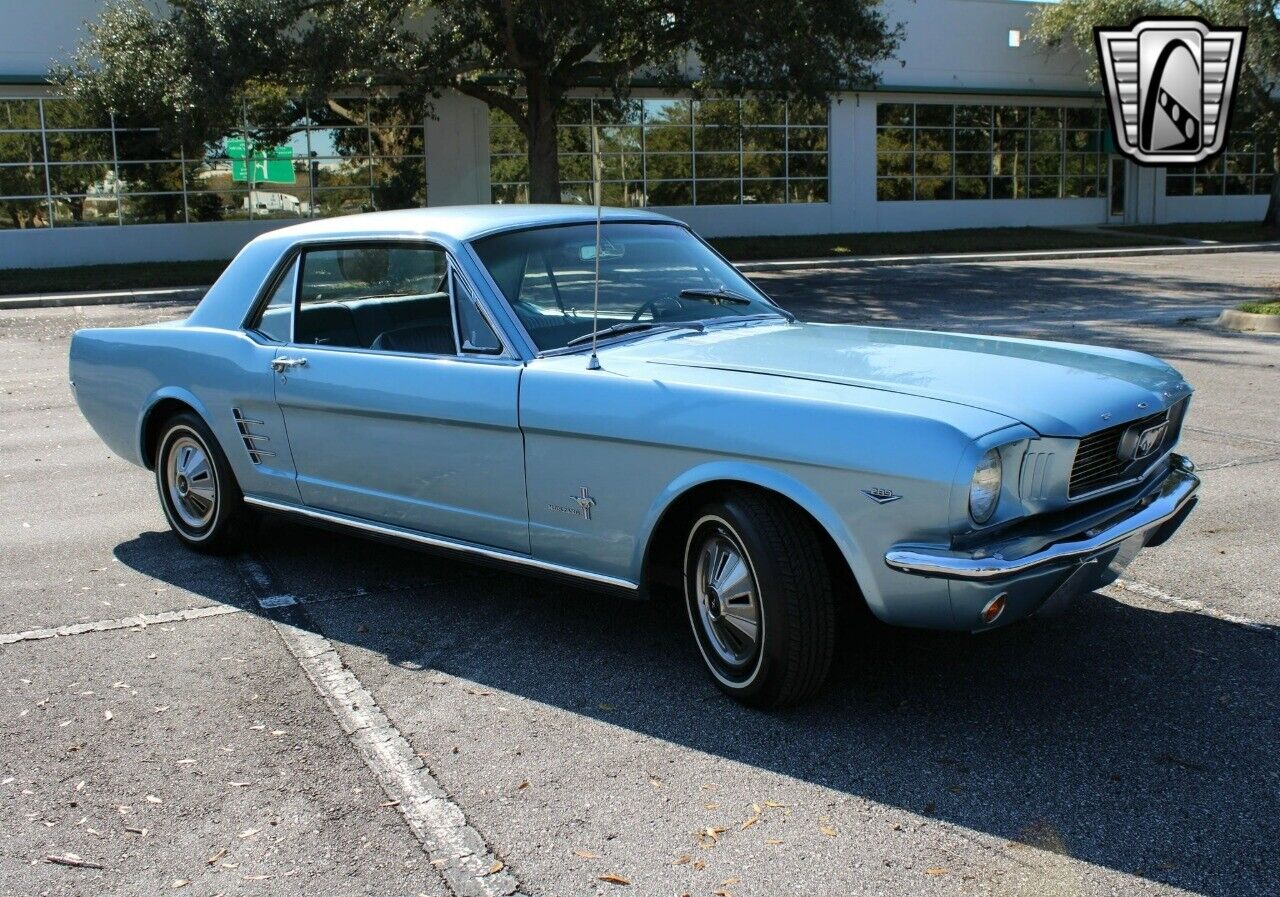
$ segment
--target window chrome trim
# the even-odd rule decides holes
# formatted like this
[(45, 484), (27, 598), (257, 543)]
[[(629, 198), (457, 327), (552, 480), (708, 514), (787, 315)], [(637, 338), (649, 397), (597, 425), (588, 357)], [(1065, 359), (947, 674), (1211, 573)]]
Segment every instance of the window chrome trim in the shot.
[(278, 512), (295, 514), (378, 535), (396, 538), (465, 555), (525, 566), (543, 571), (577, 578), (628, 591), (638, 591), (638, 583), (624, 579), (539, 559), (526, 555), (438, 536), (434, 536), (413, 530), (378, 523), (361, 518), (262, 498), (245, 494), (244, 501), (248, 504)]
[[(447, 245), (436, 239), (397, 234), (387, 235), (374, 234), (318, 238), (293, 243), (267, 279), (241, 329), (251, 336), (259, 333), (247, 323), (255, 319), (278, 285), (283, 272), (292, 263), (294, 270), (294, 292), (290, 339), (287, 344), (268, 339), (268, 344), (304, 349), (344, 350), (399, 357), (483, 360), (520, 359), (508, 347), (501, 328), (496, 327), (481, 297)], [(417, 352), (403, 352), (365, 347), (299, 343), (296, 339), (296, 324), (300, 302), (304, 255), (308, 252), (339, 248), (353, 248), (362, 245), (399, 245), (407, 248), (437, 250), (445, 256), (446, 272), (442, 283), (447, 284), (455, 354), (447, 355)], [(502, 353), (486, 353), (462, 352), (457, 322), (456, 298), (452, 286), (452, 277), (455, 272), (462, 277), (464, 285), (470, 288), (482, 313), (502, 347)]]

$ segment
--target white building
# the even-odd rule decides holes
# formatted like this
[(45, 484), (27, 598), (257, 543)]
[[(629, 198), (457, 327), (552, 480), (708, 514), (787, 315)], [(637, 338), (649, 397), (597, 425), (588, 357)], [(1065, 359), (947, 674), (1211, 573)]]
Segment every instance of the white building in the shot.
[[(593, 175), (599, 170), (607, 203), (647, 205), (684, 219), (709, 236), (889, 231), (993, 226), (1131, 224), (1262, 218), (1271, 184), (1267, 159), (1250, 148), (1247, 134), (1234, 134), (1227, 153), (1202, 168), (1172, 171), (1139, 167), (1114, 154), (1099, 92), (1085, 77), (1087, 61), (1070, 51), (1048, 53), (1025, 40), (1034, 5), (1010, 0), (885, 0), (889, 18), (906, 26), (898, 61), (883, 66), (877, 90), (837, 93), (826, 108), (776, 107), (726, 98), (701, 104), (643, 89), (625, 111), (585, 96), (565, 114), (566, 146), (590, 147), (593, 124), (603, 153), (598, 170), (587, 155), (562, 155), (565, 199), (587, 198)], [(253, 235), (303, 217), (394, 207), (521, 200), (523, 164), (518, 132), (475, 100), (449, 94), (436, 103), (435, 118), (416, 122), (382, 120), (373, 107), (355, 128), (326, 109), (309, 110), (280, 159), (246, 166), (231, 141), (203, 158), (174, 157), (157, 149), (154, 134), (84, 119), (44, 83), (49, 66), (66, 58), (102, 0), (59, 0), (52, 8), (18, 0), (0, 2), (0, 268), (229, 256)], [(275, 170), (266, 184), (246, 171)]]

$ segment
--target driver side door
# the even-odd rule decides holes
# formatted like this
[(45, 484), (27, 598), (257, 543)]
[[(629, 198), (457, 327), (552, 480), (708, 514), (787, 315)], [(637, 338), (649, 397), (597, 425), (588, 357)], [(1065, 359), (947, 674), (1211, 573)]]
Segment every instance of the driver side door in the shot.
[(476, 544), (525, 553), (529, 550), (522, 439), (518, 423), (517, 397), (522, 367), (504, 348), (445, 249), (425, 242), (314, 244), (301, 248), (290, 343), (280, 348), (274, 361), (276, 400), (284, 419), (302, 501), (308, 507)]

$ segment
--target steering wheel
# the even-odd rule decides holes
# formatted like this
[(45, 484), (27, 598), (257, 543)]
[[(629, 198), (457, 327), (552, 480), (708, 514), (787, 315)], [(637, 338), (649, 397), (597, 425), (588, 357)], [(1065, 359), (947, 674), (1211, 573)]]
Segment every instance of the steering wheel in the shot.
[(670, 303), (674, 310), (679, 310), (683, 307), (679, 300), (672, 297), (663, 296), (648, 300), (641, 305), (631, 318), (633, 322), (639, 321), (642, 316), (647, 312), (651, 314), (654, 320), (658, 320), (661, 316), (659, 313), (659, 306), (664, 303)]

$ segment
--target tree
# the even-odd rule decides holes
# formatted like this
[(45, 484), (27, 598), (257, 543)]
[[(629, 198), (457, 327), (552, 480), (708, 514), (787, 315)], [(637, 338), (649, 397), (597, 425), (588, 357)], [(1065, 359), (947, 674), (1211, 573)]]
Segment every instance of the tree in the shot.
[(1096, 64), (1093, 33), (1094, 26), (1123, 26), (1144, 15), (1176, 15), (1199, 16), (1218, 26), (1244, 26), (1248, 29), (1237, 96), (1234, 102), (1231, 130), (1251, 132), (1255, 145), (1270, 148), (1272, 171), (1270, 199), (1263, 223), (1280, 228), (1280, 6), (1269, 0), (1063, 0), (1059, 4), (1045, 4), (1037, 14), (1032, 31), (1033, 37), (1048, 47), (1072, 45), (1095, 63), (1090, 70), (1095, 80), (1099, 77)]
[(508, 116), (525, 136), (532, 201), (558, 202), (561, 195), (556, 123), (569, 91), (596, 87), (622, 98), (640, 80), (668, 89), (714, 90), (779, 98), (824, 98), (837, 88), (875, 83), (874, 65), (889, 58), (900, 38), (878, 9), (878, 0), (171, 0), (162, 14), (143, 0), (112, 0), (68, 66), (53, 74), (89, 105), (114, 111), (119, 119), (162, 126), (170, 139), (189, 145), (212, 143), (240, 122), (242, 103), (255, 105), (264, 129), (287, 126), (285, 95), (304, 95), (316, 102), (355, 87), (395, 97), (422, 114), (447, 88), (477, 99)]

